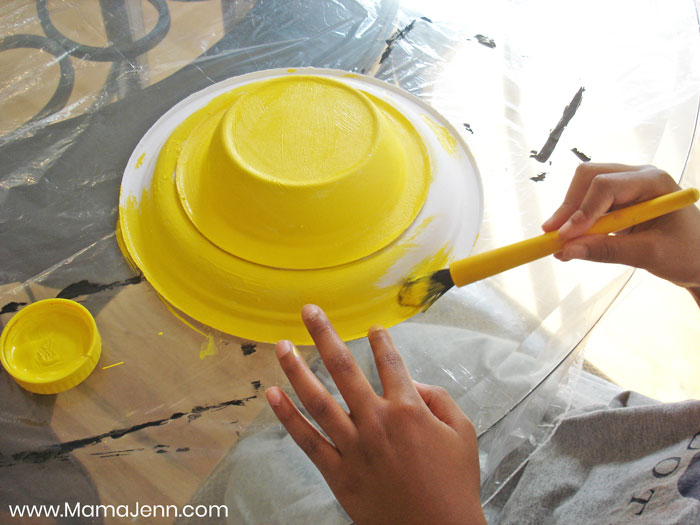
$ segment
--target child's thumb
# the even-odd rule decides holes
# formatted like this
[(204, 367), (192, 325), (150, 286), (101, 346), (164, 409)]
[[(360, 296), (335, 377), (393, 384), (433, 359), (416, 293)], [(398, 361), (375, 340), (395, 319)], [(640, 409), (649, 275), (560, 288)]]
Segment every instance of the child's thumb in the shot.
[(561, 260), (579, 259), (599, 262), (623, 264), (635, 267), (642, 268), (648, 260), (649, 251), (647, 242), (638, 235), (588, 235), (571, 241), (565, 245), (561, 253)]

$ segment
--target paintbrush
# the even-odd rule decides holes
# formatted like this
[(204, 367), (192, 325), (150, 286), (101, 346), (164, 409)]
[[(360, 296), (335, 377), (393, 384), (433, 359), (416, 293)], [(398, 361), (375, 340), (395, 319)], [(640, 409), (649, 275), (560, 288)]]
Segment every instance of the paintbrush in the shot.
[[(399, 292), (399, 303), (405, 306), (420, 307), (425, 311), (446, 292), (454, 286), (460, 287), (560, 251), (566, 242), (560, 238), (556, 230), (533, 238), (453, 262), (449, 267), (424, 276), (408, 279)], [(690, 205), (697, 201), (700, 196), (700, 192), (693, 187), (668, 194), (604, 214), (585, 234), (609, 234), (623, 230)]]

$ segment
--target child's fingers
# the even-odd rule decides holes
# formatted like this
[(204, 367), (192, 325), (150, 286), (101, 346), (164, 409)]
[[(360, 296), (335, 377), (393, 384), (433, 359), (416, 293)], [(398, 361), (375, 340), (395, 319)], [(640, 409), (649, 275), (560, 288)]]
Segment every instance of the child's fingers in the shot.
[(424, 384), (414, 381), (415, 386), (423, 400), (435, 417), (454, 429), (457, 433), (466, 438), (475, 438), (475, 430), (473, 425), (447, 391), (442, 387)]
[(357, 433), (356, 427), (346, 412), (335, 400), (321, 383), (298, 353), (290, 341), (279, 341), (276, 346), (276, 353), (281, 366), (301, 402), (308, 411), (310, 415), (321, 427), (341, 451)]
[(324, 477), (338, 468), (341, 462), (341, 457), (336, 448), (306, 419), (283, 391), (278, 387), (271, 387), (266, 392), (266, 397), (273, 411), (283, 425), (297, 444), (317, 467)]
[(641, 232), (633, 236), (627, 235), (592, 235), (581, 237), (567, 243), (559, 254), (557, 258), (564, 261), (579, 259), (600, 262), (623, 264), (636, 267), (642, 267), (649, 262), (651, 255), (654, 251), (654, 235), (646, 232)]
[(368, 337), (373, 353), (378, 373), (383, 389), (385, 398), (389, 399), (402, 396), (415, 397), (416, 391), (408, 371), (399, 353), (396, 349), (387, 330), (379, 326), (375, 326), (370, 329)]
[(629, 172), (607, 173), (595, 176), (591, 181), (588, 189), (579, 207), (559, 230), (560, 237), (570, 239), (585, 234), (601, 216), (610, 210), (643, 201), (678, 189), (677, 185), (669, 175), (661, 170), (651, 167), (644, 167)]
[(548, 220), (543, 223), (542, 227), (544, 231), (551, 231), (559, 229), (572, 215), (579, 207), (587, 193), (594, 178), (602, 174), (616, 173), (620, 172), (631, 171), (638, 169), (637, 167), (613, 163), (583, 163), (578, 166), (575, 172), (563, 202), (560, 206)]
[(317, 305), (305, 305), (302, 310), (302, 318), (310, 335), (316, 344), (325, 366), (336, 384), (349, 409), (353, 413), (358, 413), (372, 405), (372, 400), (377, 397), (367, 379), (357, 364), (353, 356), (336, 332), (325, 314)]

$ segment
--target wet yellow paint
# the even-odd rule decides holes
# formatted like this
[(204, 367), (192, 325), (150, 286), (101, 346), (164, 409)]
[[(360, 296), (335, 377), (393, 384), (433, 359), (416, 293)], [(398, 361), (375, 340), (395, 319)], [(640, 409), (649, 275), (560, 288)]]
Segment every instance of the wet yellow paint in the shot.
[(135, 168), (140, 168), (142, 165), (145, 158), (145, 152), (140, 155), (140, 156), (137, 160), (136, 165), (135, 163)]
[[(210, 228), (195, 226), (189, 206), (199, 197), (195, 183), (188, 188), (189, 167), (206, 165), (213, 160), (197, 157), (198, 146), (210, 144), (223, 121), (235, 125), (248, 122), (249, 128), (235, 132), (266, 142), (263, 128), (249, 113), (253, 109), (236, 107), (236, 101), (258, 88), (250, 84), (220, 96), (185, 120), (172, 134), (160, 152), (150, 187), (138, 199), (132, 195), (120, 210), (122, 228), (127, 249), (146, 278), (167, 301), (196, 320), (221, 331), (252, 340), (272, 342), (285, 338), (302, 345), (311, 342), (298, 314), (305, 303), (316, 303), (326, 310), (343, 340), (361, 338), (374, 323), (389, 327), (417, 313), (420, 309), (398, 305), (398, 292), (406, 277), (398, 274), (387, 284), (387, 276), (400, 258), (422, 253), (413, 239), (400, 237), (420, 209), (431, 178), (430, 164), (422, 139), (408, 121), (388, 104), (363, 93), (361, 103), (351, 97), (350, 106), (375, 108), (360, 119), (353, 132), (371, 136), (353, 138), (355, 146), (347, 150), (342, 144), (335, 150), (344, 156), (329, 163), (336, 169), (361, 162), (355, 148), (374, 148), (378, 142), (359, 124), (381, 120), (378, 134), (388, 129), (400, 146), (400, 154), (393, 164), (382, 164), (387, 171), (404, 161), (402, 196), (413, 195), (409, 203), (405, 200), (393, 207), (382, 188), (372, 188), (380, 197), (369, 192), (349, 193), (352, 206), (337, 209), (342, 200), (335, 199), (336, 206), (325, 210), (320, 199), (318, 206), (300, 207), (294, 185), (323, 185), (333, 180), (333, 173), (315, 160), (320, 176), (304, 168), (301, 158), (312, 153), (303, 150), (306, 138), (285, 148), (289, 158), (276, 150), (276, 159), (290, 159), (291, 172), (277, 171), (278, 187), (289, 195), (283, 207), (271, 206), (267, 200), (250, 203), (237, 200), (234, 185), (226, 191), (230, 206), (246, 210), (233, 225), (246, 230), (260, 241), (257, 245), (245, 238), (253, 257), (236, 256), (239, 245), (223, 247), (209, 238)], [(326, 235), (306, 237), (302, 259), (307, 269), (284, 268), (290, 253), (286, 235), (277, 230), (265, 231), (266, 215), (291, 228), (343, 221), (368, 238), (380, 231), (382, 247), (342, 264), (327, 263), (355, 246), (332, 228)], [(398, 214), (402, 230), (388, 236), (376, 222), (365, 222), (373, 202), (384, 215)], [(428, 273), (446, 267), (451, 253), (447, 247), (414, 267), (411, 273)], [(260, 144), (242, 147), (258, 166), (253, 170), (268, 169)], [(278, 140), (292, 140), (275, 130), (269, 130), (277, 139), (266, 145), (275, 148)], [(318, 123), (317, 132), (330, 130), (331, 120)], [(241, 121), (228, 117), (231, 111), (245, 114)], [(254, 263), (251, 258), (263, 259), (281, 264)], [(209, 355), (209, 340), (199, 356)], [(300, 131), (302, 126), (293, 123), (289, 129)], [(298, 100), (313, 116), (315, 111)], [(339, 137), (349, 130), (338, 130)], [(387, 180), (391, 190), (391, 172)], [(396, 152), (390, 144), (387, 151)]]
[(3, 331), (0, 340), (2, 363), (10, 374), (26, 389), (39, 393), (56, 393), (72, 387), (84, 380), (93, 369), (99, 358), (101, 351), (101, 341), (95, 324), (89, 312), (77, 302), (62, 299), (47, 299), (32, 304), (22, 309), (12, 318)]
[(451, 155), (455, 155), (457, 151), (457, 141), (447, 128), (436, 123), (427, 115), (421, 115), (422, 119), (431, 127), (443, 148)]
[(118, 219), (115, 234), (118, 246), (128, 265), (135, 273), (139, 273), (141, 271), (137, 264), (132, 258), (126, 246), (123, 236), (123, 231), (120, 225), (120, 219)]
[(214, 356), (218, 354), (218, 349), (215, 343), (213, 336), (209, 335), (206, 341), (204, 341), (200, 347), (199, 355), (200, 361), (208, 357)]
[(395, 240), (417, 216), (426, 198), (431, 176), (426, 149), (417, 133), (404, 117), (386, 103), (336, 80), (302, 75), (275, 79), (241, 87), (224, 96), (225, 104), (211, 103), (207, 113), (190, 117), (193, 127), (183, 138), (175, 167), (178, 196), (187, 215), (204, 237), (228, 253), (258, 264), (285, 269), (317, 269), (349, 263), (371, 255)]
[(106, 370), (114, 367), (119, 366), (124, 364), (124, 361), (121, 361), (116, 363), (102, 367), (102, 370)]

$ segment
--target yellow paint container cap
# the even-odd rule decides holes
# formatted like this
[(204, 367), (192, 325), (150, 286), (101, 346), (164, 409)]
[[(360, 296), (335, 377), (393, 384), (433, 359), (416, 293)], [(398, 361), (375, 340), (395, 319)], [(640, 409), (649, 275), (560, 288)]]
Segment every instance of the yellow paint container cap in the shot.
[(0, 337), (0, 360), (3, 366), (19, 385), (31, 392), (42, 394), (55, 394), (72, 388), (88, 377), (95, 367), (101, 355), (101, 339), (94, 319), (86, 308), (75, 301), (57, 298), (38, 301), (23, 308), (5, 326)]

